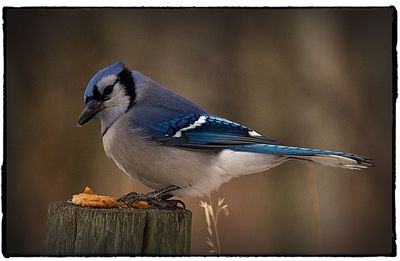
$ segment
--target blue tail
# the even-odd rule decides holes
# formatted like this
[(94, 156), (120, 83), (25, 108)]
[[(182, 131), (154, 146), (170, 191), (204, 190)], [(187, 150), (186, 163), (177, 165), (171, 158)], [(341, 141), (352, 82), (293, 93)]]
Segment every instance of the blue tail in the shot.
[(338, 152), (325, 150), (313, 149), (271, 144), (255, 144), (253, 145), (247, 145), (237, 146), (231, 147), (232, 150), (246, 152), (269, 154), (275, 154), (284, 156), (288, 156), (289, 159), (296, 159), (305, 160), (318, 163), (329, 166), (346, 168), (353, 169), (363, 169), (374, 165), (371, 161), (372, 160), (362, 156), (343, 152)]

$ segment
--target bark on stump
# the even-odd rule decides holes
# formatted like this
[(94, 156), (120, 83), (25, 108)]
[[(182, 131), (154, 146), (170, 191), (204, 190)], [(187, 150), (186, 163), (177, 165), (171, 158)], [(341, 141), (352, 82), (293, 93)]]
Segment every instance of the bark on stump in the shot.
[(48, 255), (92, 255), (96, 256), (109, 255), (188, 255), (190, 252), (191, 234), (191, 212), (187, 210), (181, 210), (133, 209), (117, 208), (108, 209), (81, 207), (68, 202), (57, 202), (50, 205), (48, 212), (47, 234), (46, 251)]

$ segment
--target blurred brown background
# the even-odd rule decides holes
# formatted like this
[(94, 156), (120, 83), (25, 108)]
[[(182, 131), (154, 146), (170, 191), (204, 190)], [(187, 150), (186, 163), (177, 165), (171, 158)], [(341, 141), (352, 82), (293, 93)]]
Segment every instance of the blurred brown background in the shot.
[[(43, 254), (48, 203), (68, 199), (88, 185), (97, 193), (119, 196), (131, 191), (146, 191), (150, 190), (123, 174), (103, 152), (98, 121), (81, 128), (76, 127), (77, 118), (83, 107), (83, 92), (89, 80), (98, 70), (121, 59), (132, 69), (138, 70), (171, 89), (191, 99), (213, 113), (246, 125), (265, 135), (290, 145), (313, 147), (357, 153), (374, 159), (375, 167), (362, 171), (339, 169), (293, 162), (282, 165), (269, 171), (234, 179), (212, 194), (213, 200), (224, 197), (231, 214), (220, 218), (219, 229), (223, 254), (389, 254), (392, 250), (392, 126), (393, 122), (392, 49), (393, 8), (346, 9), (84, 9), (5, 9), (6, 65), (6, 193), (6, 250), (9, 255), (34, 255)], [(207, 197), (186, 199), (187, 207), (193, 211), (192, 254), (207, 254), (210, 249), (206, 243), (207, 232), (204, 213), (198, 204)], [(315, 174), (316, 186), (310, 186), (310, 177)]]

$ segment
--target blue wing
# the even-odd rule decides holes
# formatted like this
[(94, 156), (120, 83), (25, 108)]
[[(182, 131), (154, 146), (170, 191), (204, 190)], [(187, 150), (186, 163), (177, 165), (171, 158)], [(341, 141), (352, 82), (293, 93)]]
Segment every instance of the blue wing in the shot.
[(206, 115), (197, 113), (188, 113), (188, 114), (177, 116), (162, 122), (158, 122), (152, 125), (148, 133), (153, 141), (162, 145), (179, 147), (183, 148), (199, 150), (215, 150), (227, 148), (234, 146), (257, 144), (279, 144), (276, 141), (269, 139), (258, 134), (246, 127), (237, 123), (221, 118), (210, 115)]
[(262, 136), (243, 125), (221, 118), (213, 116), (191, 101), (170, 91), (139, 72), (133, 71), (132, 75), (135, 81), (135, 88), (140, 101), (131, 112), (131, 127), (139, 131), (144, 139), (163, 145), (195, 150), (219, 151), (226, 149), (245, 152), (269, 154), (286, 155), (291, 158), (313, 161), (326, 165), (360, 169), (372, 165), (370, 159), (360, 156), (347, 153), (285, 146), (275, 141)]
[[(223, 149), (230, 149), (236, 151), (267, 154), (284, 155), (294, 158), (319, 162), (326, 165), (359, 169), (374, 165), (369, 158), (349, 153), (296, 147), (285, 146), (275, 141), (262, 136), (248, 128), (237, 123), (218, 117), (196, 113), (189, 113), (181, 116), (176, 116), (166, 121), (162, 121), (151, 125), (147, 132), (146, 137), (159, 144), (167, 146), (171, 146), (194, 150), (219, 151)], [(352, 159), (354, 163), (341, 160), (338, 164), (336, 156)], [(323, 155), (334, 157), (330, 161), (326, 159), (322, 160), (311, 156), (325, 156)]]

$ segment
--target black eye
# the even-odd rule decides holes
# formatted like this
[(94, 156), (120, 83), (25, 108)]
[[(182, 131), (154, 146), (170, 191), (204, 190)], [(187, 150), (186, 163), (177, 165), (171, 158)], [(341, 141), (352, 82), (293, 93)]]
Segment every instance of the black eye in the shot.
[(103, 93), (103, 95), (109, 95), (113, 90), (113, 85), (109, 85), (105, 87)]

